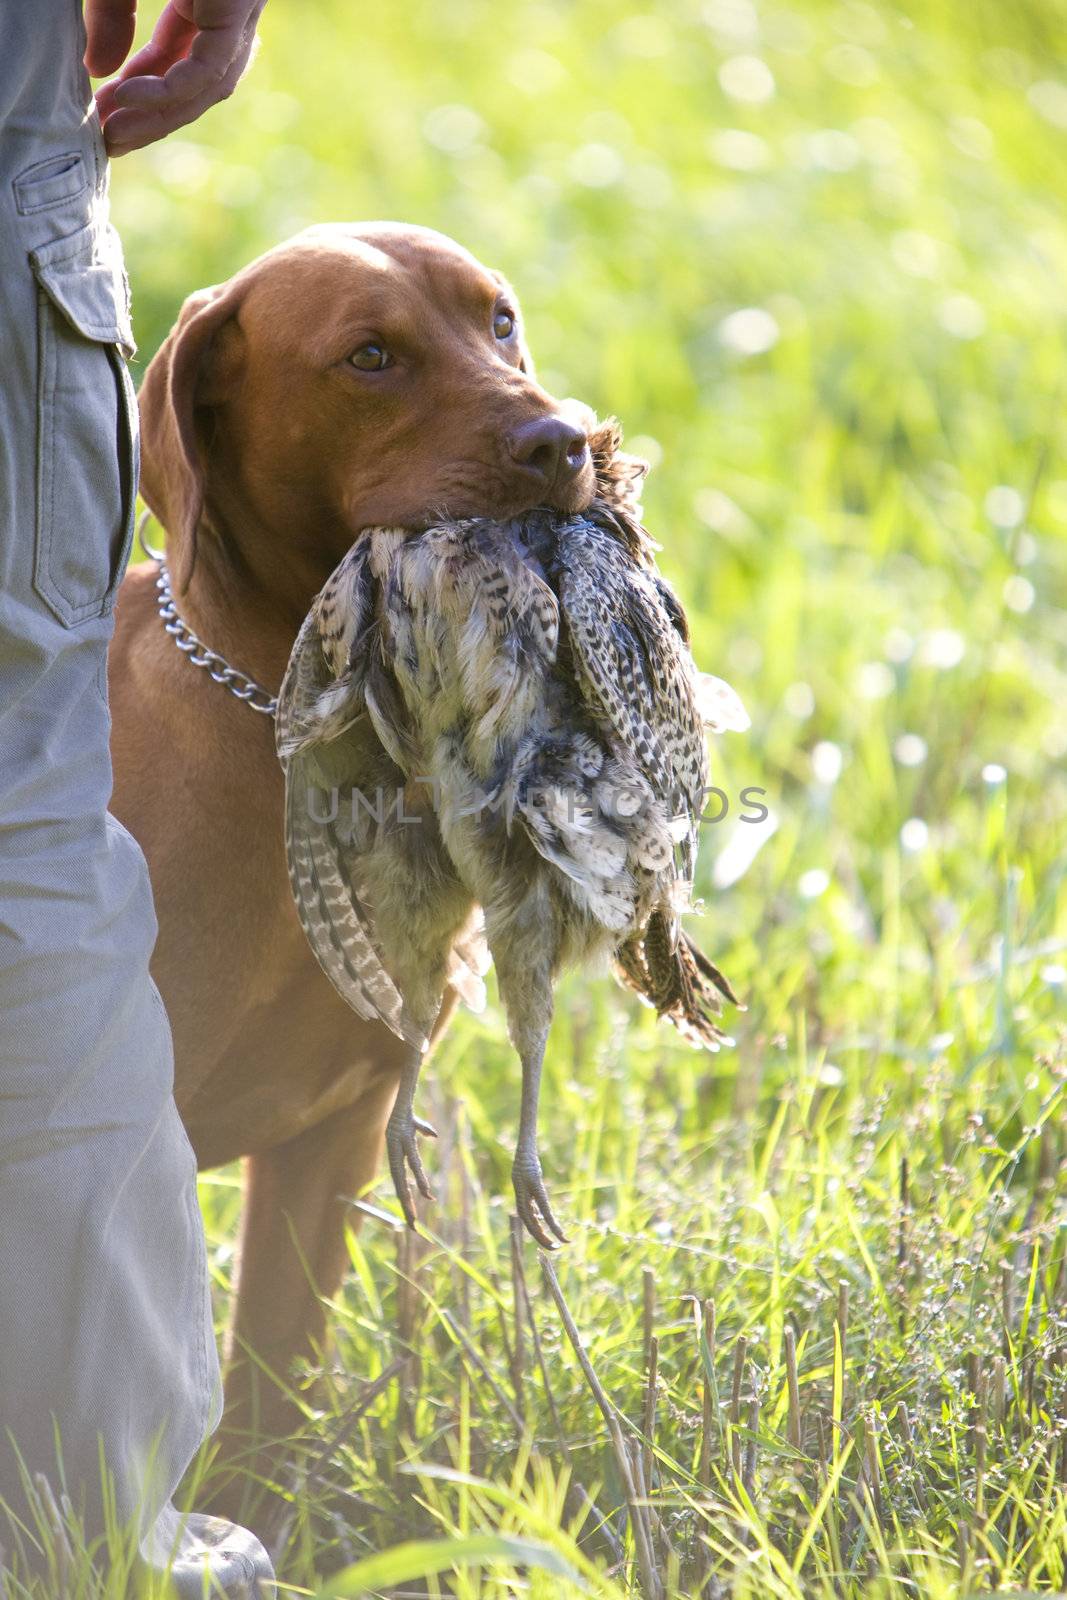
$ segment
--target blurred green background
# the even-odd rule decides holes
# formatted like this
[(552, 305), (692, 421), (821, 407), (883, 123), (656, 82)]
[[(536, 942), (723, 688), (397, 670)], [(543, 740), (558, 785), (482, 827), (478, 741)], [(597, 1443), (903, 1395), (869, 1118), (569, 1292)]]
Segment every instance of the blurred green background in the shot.
[[(745, 783), (766, 787), (780, 828), (735, 888), (716, 894), (707, 933), (776, 1030), (788, 1024), (795, 991), (806, 991), (831, 1038), (843, 1020), (826, 979), (863, 980), (865, 1028), (895, 1032), (902, 952), (880, 939), (888, 892), (899, 898), (899, 938), (915, 946), (904, 966), (928, 995), (931, 941), (951, 939), (953, 964), (988, 959), (1010, 866), (1025, 874), (1022, 896), (1048, 936), (1063, 903), (1067, 735), (1067, 473), (1065, 295), (1067, 280), (1067, 12), (1058, 4), (939, 0), (927, 5), (680, 0), (646, 11), (615, 0), (383, 5), (273, 0), (263, 15), (261, 55), (234, 98), (188, 131), (116, 165), (113, 202), (128, 254), (142, 362), (151, 355), (188, 291), (219, 280), (305, 224), (326, 219), (396, 217), (444, 229), (517, 285), (543, 383), (621, 416), (630, 442), (653, 459), (647, 518), (692, 615), (698, 664), (735, 682), (755, 721), (751, 738), (725, 740), (716, 769), (732, 798)], [(734, 835), (723, 878), (738, 872), (754, 839), (737, 821), (733, 812), (705, 835), (705, 872)], [(1063, 981), (1053, 961), (1028, 997), (1041, 1015), (1062, 1014)], [(793, 975), (775, 982), (774, 946)]]
[[(126, 244), (143, 362), (172, 323), (182, 299), (308, 223), (329, 219), (404, 218), (449, 232), (516, 284), (543, 383), (621, 417), (631, 444), (654, 460), (646, 517), (691, 615), (697, 663), (733, 682), (753, 715), (752, 733), (719, 741), (713, 766), (732, 811), (703, 835), (699, 937), (747, 999), (732, 1052), (701, 1060), (606, 982), (568, 981), (547, 1066), (543, 1146), (550, 1191), (575, 1240), (560, 1269), (607, 1386), (633, 1416), (640, 1412), (642, 1265), (657, 1275), (667, 1407), (662, 1481), (686, 1485), (699, 1446), (700, 1367), (684, 1294), (715, 1296), (722, 1341), (748, 1336), (768, 1464), (755, 1521), (716, 1505), (717, 1572), (737, 1592), (793, 1594), (753, 1552), (764, 1532), (788, 1550), (799, 1491), (783, 1463), (783, 1319), (811, 1333), (801, 1393), (822, 1405), (837, 1279), (851, 1284), (848, 1407), (880, 1407), (896, 1439), (898, 1402), (909, 1404), (921, 1466), (886, 1482), (900, 1536), (883, 1565), (929, 1593), (966, 1593), (974, 1576), (956, 1534), (976, 1502), (955, 1429), (969, 1427), (960, 1351), (1001, 1349), (993, 1285), (1034, 1266), (1038, 1308), (1021, 1332), (1036, 1362), (1063, 1343), (1064, 1085), (1067, 1073), (1067, 13), (1061, 4), (952, 0), (894, 6), (851, 0), (684, 0), (645, 9), (613, 0), (414, 0), (403, 7), (320, 0), (270, 0), (259, 59), (234, 98), (191, 129), (116, 166), (113, 207)], [(483, 1286), (506, 1271), (507, 1176), (517, 1117), (517, 1069), (494, 1008), (453, 1028), (427, 1077), (424, 1106), (448, 1128), (462, 1098), (473, 1154), (443, 1182), (434, 1225), (453, 1241), (459, 1179), (480, 1185), (469, 1251)], [(1062, 1543), (1035, 1485), (1036, 1434), (1023, 1430), (995, 1467), (1017, 1520), (987, 1562), (990, 1579), (1063, 1587)], [(396, 1501), (404, 1528), (498, 1527), (504, 1512), (451, 1502), (446, 1489), (382, 1477), (404, 1451), (375, 1412), (336, 1464), (336, 1482)], [(390, 1233), (373, 1223), (351, 1250), (358, 1278), (340, 1304), (340, 1372), (378, 1372), (395, 1289)], [(460, 1356), (430, 1311), (418, 1435), (444, 1461)], [(556, 1342), (550, 1354), (576, 1471), (606, 1472), (582, 1385)], [(222, 1312), (231, 1269), (237, 1177), (201, 1180)], [(473, 1427), (485, 1473), (509, 1471), (515, 1447), (494, 1397), (473, 1380)], [(507, 1388), (492, 1294), (470, 1311), (472, 1339)], [(435, 1306), (455, 1303), (450, 1256), (432, 1251), (424, 1269)], [(738, 822), (741, 787), (765, 788), (775, 826)], [(820, 1536), (800, 1546), (836, 1594), (847, 1588)], [(923, 1238), (918, 1276), (900, 1253), (901, 1205)], [(709, 1529), (693, 1509), (676, 1515), (690, 1553)], [(513, 1593), (465, 1578), (455, 1594)], [(366, 1543), (392, 1542), (399, 1524), (384, 1521)], [(951, 1577), (939, 1591), (914, 1550)], [(320, 1543), (293, 1568), (310, 1582)]]

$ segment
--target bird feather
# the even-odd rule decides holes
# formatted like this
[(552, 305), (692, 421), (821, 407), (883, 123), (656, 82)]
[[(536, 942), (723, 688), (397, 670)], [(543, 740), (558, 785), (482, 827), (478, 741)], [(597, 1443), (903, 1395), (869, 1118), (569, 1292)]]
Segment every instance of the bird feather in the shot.
[[(708, 776), (705, 729), (744, 726), (741, 704), (727, 684), (699, 675), (689, 651), (685, 612), (654, 564), (654, 544), (640, 522), (639, 490), (646, 466), (620, 452), (618, 425), (609, 422), (590, 437), (598, 491), (588, 511), (568, 516), (541, 508), (507, 520), (440, 521), (423, 530), (373, 529), (362, 534), (320, 594), (298, 637), (278, 706), (278, 746), (287, 780), (287, 845), (294, 896), (311, 945), (329, 978), (355, 1009), (413, 1038), (402, 973), (389, 969), (383, 950), (403, 951), (397, 928), (381, 928), (367, 888), (379, 852), (391, 849), (402, 864), (405, 841), (399, 830), (314, 823), (306, 803), (306, 786), (333, 769), (325, 753), (353, 748), (353, 772), (394, 770), (400, 782), (436, 784), (435, 834), (420, 847), (418, 890), (432, 897), (435, 871), (447, 897), (460, 885), (477, 902), (508, 904), (509, 840), (520, 834), (540, 865), (570, 932), (562, 942), (572, 951), (611, 949), (621, 978), (694, 1040), (713, 1048), (722, 1037), (714, 1023), (730, 986), (679, 929), (693, 883), (698, 825)], [(441, 971), (470, 1004), (484, 1002), (477, 948), (457, 935), (452, 900)]]

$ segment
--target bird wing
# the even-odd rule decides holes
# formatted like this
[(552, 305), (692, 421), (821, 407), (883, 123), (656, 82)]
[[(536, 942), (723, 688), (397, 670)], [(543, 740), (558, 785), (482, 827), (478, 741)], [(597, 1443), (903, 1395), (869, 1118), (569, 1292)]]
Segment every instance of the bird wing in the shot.
[(368, 657), (367, 632), (373, 625), (374, 584), (371, 569), (372, 542), (366, 538), (350, 550), (316, 598), (293, 647), (280, 694), (275, 722), (277, 750), (283, 764), (305, 746), (313, 747), (335, 739), (366, 711), (365, 685)]
[[(663, 595), (670, 592), (659, 576), (641, 567), (610, 527), (580, 516), (561, 527), (557, 548), (556, 575), (561, 611), (572, 653), (576, 681), (592, 712), (607, 723), (653, 791), (682, 826), (682, 872), (691, 883), (696, 851), (696, 834), (707, 778), (707, 758), (697, 694), (697, 674), (682, 633)], [(673, 611), (681, 611), (672, 595)]]
[(285, 771), (285, 840), (290, 881), (298, 916), (313, 953), (337, 991), (362, 1018), (382, 1020), (399, 1037), (407, 1036), (402, 1021), (402, 997), (384, 966), (371, 919), (359, 897), (351, 848), (347, 849), (338, 826), (339, 780), (352, 757), (334, 742), (366, 713), (365, 685), (367, 632), (372, 625), (373, 595), (368, 542), (350, 552), (317, 599), (296, 640), (279, 697), (276, 725), (277, 749)]

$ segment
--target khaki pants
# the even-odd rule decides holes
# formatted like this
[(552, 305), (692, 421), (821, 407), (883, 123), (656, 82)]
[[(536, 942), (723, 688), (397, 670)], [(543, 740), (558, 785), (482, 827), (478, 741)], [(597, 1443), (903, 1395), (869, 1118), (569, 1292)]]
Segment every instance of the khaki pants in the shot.
[(19, 1511), (23, 1463), (84, 1506), (90, 1531), (101, 1529), (100, 1450), (114, 1479), (119, 1517), (141, 1517), (145, 1554), (161, 1559), (176, 1537), (169, 1497), (218, 1414), (220, 1391), (193, 1154), (173, 1104), (170, 1031), (148, 967), (156, 926), (144, 857), (130, 835), (106, 812), (111, 790), (105, 672), (115, 593), (130, 551), (137, 475), (136, 405), (124, 358), (132, 354), (127, 285), (118, 242), (107, 220), (107, 162), (81, 59), (85, 44), (79, 0), (0, 0), (0, 1498)]

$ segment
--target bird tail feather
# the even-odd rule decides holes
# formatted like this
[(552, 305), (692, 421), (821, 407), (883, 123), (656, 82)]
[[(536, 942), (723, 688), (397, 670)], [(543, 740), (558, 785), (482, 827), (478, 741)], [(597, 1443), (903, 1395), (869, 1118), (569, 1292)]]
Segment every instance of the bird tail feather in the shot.
[(674, 929), (665, 911), (653, 912), (645, 929), (625, 942), (616, 955), (616, 969), (620, 980), (676, 1027), (683, 1036), (697, 1046), (715, 1051), (729, 1039), (718, 1025), (725, 1001), (741, 1006), (729, 982), (684, 931)]

